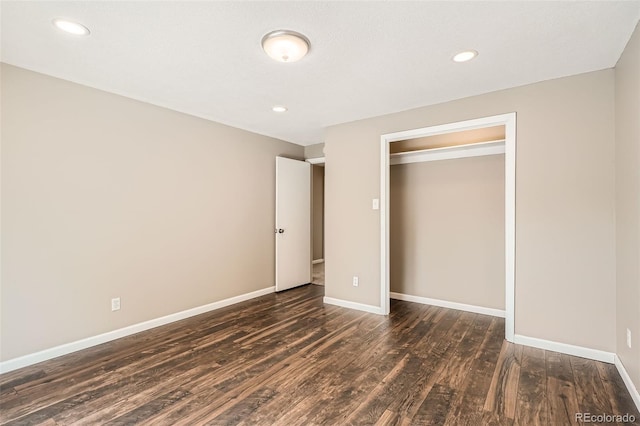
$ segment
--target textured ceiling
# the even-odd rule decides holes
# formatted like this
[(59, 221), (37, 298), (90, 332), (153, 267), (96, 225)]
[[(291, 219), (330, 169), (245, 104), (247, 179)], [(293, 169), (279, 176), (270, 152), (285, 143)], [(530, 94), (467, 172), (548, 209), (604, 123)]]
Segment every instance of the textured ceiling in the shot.
[[(10, 64), (303, 145), (323, 142), (323, 129), (331, 125), (569, 75), (614, 67), (640, 16), (640, 1), (535, 2), (268, 2), (127, 2), (107, 1), (45, 2), (1, 1), (1, 60)], [(311, 53), (300, 62), (288, 64), (274, 62), (261, 50), (260, 41), (264, 33), (281, 28), (302, 32), (312, 41)], [(92, 32), (89, 37), (79, 38), (61, 33), (50, 24), (54, 17), (67, 17), (87, 25)], [(473, 62), (459, 64), (450, 60), (453, 54), (465, 49), (475, 49), (481, 53)], [(272, 105), (285, 104), (290, 110), (282, 115), (271, 112)]]

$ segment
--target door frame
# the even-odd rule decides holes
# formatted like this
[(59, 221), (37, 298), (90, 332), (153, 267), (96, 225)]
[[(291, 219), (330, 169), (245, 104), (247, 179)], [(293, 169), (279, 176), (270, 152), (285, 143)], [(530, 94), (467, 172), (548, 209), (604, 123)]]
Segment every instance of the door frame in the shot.
[(516, 112), (493, 116), (385, 134), (381, 135), (380, 176), (380, 239), (381, 243), (380, 262), (380, 309), (382, 314), (388, 315), (390, 310), (390, 264), (389, 245), (390, 239), (389, 230), (390, 156), (390, 144), (399, 141), (461, 131), (504, 125), (505, 129), (505, 339), (513, 343), (515, 331), (515, 218), (516, 141)]

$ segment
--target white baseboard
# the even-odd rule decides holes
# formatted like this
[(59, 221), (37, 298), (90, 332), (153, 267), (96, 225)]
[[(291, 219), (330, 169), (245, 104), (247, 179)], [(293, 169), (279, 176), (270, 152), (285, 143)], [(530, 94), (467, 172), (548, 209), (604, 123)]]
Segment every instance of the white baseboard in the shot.
[(516, 334), (514, 337), (514, 343), (562, 353), (589, 359), (613, 364), (616, 355), (615, 353), (568, 344), (530, 337)]
[(324, 296), (323, 301), (324, 303), (334, 305), (351, 309), (363, 311), (376, 314), (382, 315), (383, 313), (381, 308), (377, 306), (370, 305), (339, 299)]
[(313, 259), (312, 264), (317, 264), (324, 263), (324, 259), (316, 259), (318, 260), (314, 260)]
[(271, 293), (275, 291), (274, 286), (222, 300), (143, 322), (112, 331), (101, 334), (51, 348), (5, 361), (0, 362), (0, 373), (4, 373), (84, 349), (167, 324), (221, 308)]
[(624, 366), (619, 358), (617, 354), (614, 357), (614, 363), (628, 390), (638, 410), (640, 411), (640, 394), (630, 377)]
[(505, 310), (484, 307), (442, 300), (410, 295), (394, 292), (390, 292), (390, 298), (400, 300), (436, 306), (465, 311), (487, 315), (498, 317), (505, 318)]

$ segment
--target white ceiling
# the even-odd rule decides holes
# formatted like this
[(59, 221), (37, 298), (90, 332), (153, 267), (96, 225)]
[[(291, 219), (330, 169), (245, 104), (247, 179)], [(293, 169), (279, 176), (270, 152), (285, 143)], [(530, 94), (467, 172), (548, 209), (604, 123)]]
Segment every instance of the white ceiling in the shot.
[[(640, 1), (495, 2), (335, 2), (240, 2), (137, 2), (99, 1), (47, 2), (1, 1), (1, 58), (3, 62), (302, 145), (323, 142), (323, 129), (328, 126), (554, 78), (614, 67), (640, 17)], [(298, 63), (286, 64), (273, 61), (260, 49), (261, 36), (274, 29), (291, 29), (305, 34), (312, 42), (310, 54)], [(80, 38), (61, 33), (50, 24), (54, 17), (70, 18), (90, 27), (91, 36)], [(452, 55), (463, 49), (475, 49), (481, 53), (474, 61), (464, 64), (451, 62)], [(288, 106), (289, 112), (279, 115), (270, 110), (275, 103)]]

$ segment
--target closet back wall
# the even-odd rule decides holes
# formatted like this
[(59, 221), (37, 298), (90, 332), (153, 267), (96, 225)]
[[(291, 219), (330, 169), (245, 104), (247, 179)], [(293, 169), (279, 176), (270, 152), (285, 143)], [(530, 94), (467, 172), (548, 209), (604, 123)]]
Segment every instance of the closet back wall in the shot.
[(505, 306), (504, 192), (504, 155), (487, 156), (397, 165), (390, 167), (390, 233), (391, 291), (404, 294), (503, 310)]

